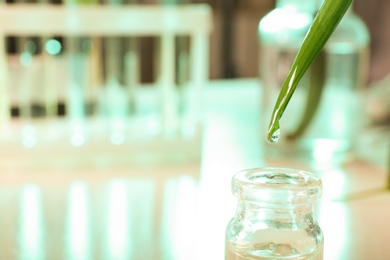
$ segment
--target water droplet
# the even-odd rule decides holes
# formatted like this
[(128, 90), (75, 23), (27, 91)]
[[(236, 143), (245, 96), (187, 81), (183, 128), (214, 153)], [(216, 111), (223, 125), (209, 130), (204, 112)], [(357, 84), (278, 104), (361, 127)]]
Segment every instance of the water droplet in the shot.
[(275, 143), (279, 140), (280, 136), (280, 129), (276, 129), (278, 130), (274, 131), (269, 139), (269, 140), (271, 143)]

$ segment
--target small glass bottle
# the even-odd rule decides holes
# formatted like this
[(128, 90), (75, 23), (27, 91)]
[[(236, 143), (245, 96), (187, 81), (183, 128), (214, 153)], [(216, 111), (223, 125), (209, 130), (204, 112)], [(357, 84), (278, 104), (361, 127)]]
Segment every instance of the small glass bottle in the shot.
[[(370, 38), (367, 28), (361, 19), (355, 15), (351, 7), (345, 15), (320, 54), (300, 82), (280, 122), (281, 128), (281, 137), (277, 144), (263, 144), (266, 150), (264, 154), (271, 159), (278, 158), (308, 160), (315, 162), (330, 163), (337, 163), (345, 161), (353, 147), (354, 141), (359, 128), (362, 124), (359, 111), (361, 107), (359, 100), (358, 89), (367, 82), (369, 54), (368, 50)], [(277, 0), (275, 9), (266, 15), (259, 23), (260, 67), (260, 77), (263, 87), (263, 128), (266, 133), (271, 113), (282, 85), (299, 48), (323, 0)], [(312, 93), (316, 93), (314, 99)]]
[(225, 259), (230, 260), (290, 259), (311, 260), (323, 259), (323, 234), (317, 222), (313, 216), (314, 203), (322, 194), (322, 182), (318, 177), (311, 173), (293, 169), (268, 167), (245, 170), (235, 174), (232, 181), (232, 192), (238, 199), (238, 205), (235, 215), (229, 223), (226, 230)]

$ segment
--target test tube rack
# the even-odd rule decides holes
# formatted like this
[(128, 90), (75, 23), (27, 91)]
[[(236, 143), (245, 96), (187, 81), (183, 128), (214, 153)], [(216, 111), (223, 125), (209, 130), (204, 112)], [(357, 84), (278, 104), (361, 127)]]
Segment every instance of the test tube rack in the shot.
[[(209, 36), (212, 28), (211, 10), (209, 6), (203, 4), (174, 6), (147, 5), (109, 6), (80, 6), (17, 4), (12, 5), (2, 4), (0, 8), (1, 25), (0, 23), (0, 154), (3, 159), (0, 168), (9, 169), (22, 165), (38, 167), (50, 165), (54, 167), (85, 166), (127, 164), (131, 165), (174, 164), (199, 160), (202, 131), (202, 89), (208, 81)], [(137, 37), (150, 36), (159, 38), (157, 63), (158, 73), (156, 82), (143, 86), (138, 80), (133, 80), (129, 86), (119, 86), (118, 82), (112, 84), (97, 80), (101, 75), (93, 69), (98, 62), (91, 53), (84, 63), (78, 64), (88, 75), (89, 81), (75, 84), (69, 67), (77, 72), (78, 68), (64, 65), (68, 59), (77, 59), (77, 53), (65, 59), (45, 53), (39, 57), (32, 57), (34, 61), (18, 70), (14, 68), (21, 56), (11, 57), (6, 50), (6, 40), (8, 36), (25, 37), (38, 36), (46, 40), (56, 36), (73, 38), (86, 37), (93, 39), (100, 37)], [(190, 38), (189, 66), (189, 79), (184, 88), (179, 88), (175, 80), (175, 37), (184, 35)], [(46, 117), (38, 119), (28, 116), (15, 119), (11, 117), (11, 108), (21, 102), (28, 102), (34, 96), (43, 100), (46, 111)], [(85, 117), (85, 98), (94, 97), (100, 112), (90, 117)], [(55, 112), (49, 113), (54, 101), (66, 103), (68, 112), (65, 117), (57, 117)], [(139, 77), (139, 62), (136, 57), (137, 53), (129, 53), (134, 54), (129, 61), (133, 63), (126, 72), (133, 78)], [(135, 112), (126, 114), (121, 106), (129, 106), (128, 102), (134, 102)], [(15, 84), (28, 92), (15, 91)], [(132, 101), (121, 97), (132, 94)], [(185, 113), (179, 103), (184, 104)]]

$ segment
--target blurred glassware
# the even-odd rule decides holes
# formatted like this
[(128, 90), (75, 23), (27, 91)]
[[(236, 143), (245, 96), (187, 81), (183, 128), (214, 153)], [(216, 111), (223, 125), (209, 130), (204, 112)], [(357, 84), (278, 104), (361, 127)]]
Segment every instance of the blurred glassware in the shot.
[[(352, 150), (356, 136), (362, 124), (359, 117), (362, 107), (357, 90), (361, 88), (366, 82), (368, 70), (368, 47), (370, 40), (369, 34), (366, 27), (360, 18), (356, 16), (350, 8), (318, 57), (300, 83), (281, 122), (281, 137), (278, 143), (272, 144), (264, 143), (265, 156), (272, 159), (279, 158), (304, 161), (315, 164), (319, 163), (328, 165), (334, 163), (344, 162)], [(306, 33), (323, 1), (285, 0), (278, 0), (276, 4), (276, 8), (266, 15), (259, 23), (259, 40), (261, 56), (260, 65), (260, 76), (263, 86), (263, 115), (270, 115), (280, 89)], [(265, 116), (263, 130), (268, 126), (269, 118)]]
[(381, 80), (373, 83), (369, 85), (370, 86), (363, 91), (363, 99), (365, 106), (365, 111), (368, 117), (369, 123), (376, 125), (384, 125), (390, 127), (390, 74)]
[[(144, 5), (109, 6), (99, 5), (45, 5), (39, 6), (31, 5), (1, 5), (0, 15), (5, 22), (0, 25), (0, 71), (0, 95), (4, 102), (0, 103), (0, 119), (4, 126), (0, 130), (0, 142), (8, 147), (6, 164), (18, 166), (17, 160), (42, 162), (42, 165), (55, 164), (54, 160), (37, 160), (41, 154), (51, 154), (65, 160), (73, 158), (83, 165), (92, 158), (91, 150), (97, 151), (100, 155), (94, 157), (106, 160), (121, 161), (120, 156), (126, 154), (128, 163), (139, 163), (144, 164), (182, 162), (188, 159), (197, 161), (200, 157), (201, 129), (201, 98), (203, 85), (208, 82), (208, 61), (209, 37), (212, 24), (210, 7), (206, 5), (174, 5), (170, 6)], [(48, 118), (47, 114), (39, 119), (29, 120), (28, 135), (34, 134), (34, 144), (28, 146), (29, 150), (20, 143), (23, 126), (23, 115), (10, 117), (12, 108), (19, 108), (18, 96), (13, 84), (20, 74), (14, 72), (22, 65), (6, 53), (5, 37), (12, 34), (17, 36), (32, 35), (44, 38), (53, 35), (64, 40), (59, 53), (52, 54), (53, 43), (58, 47), (58, 43), (49, 37), (46, 42), (50, 48), (45, 51), (44, 56), (24, 69), (36, 68), (37, 72), (28, 70), (30, 76), (39, 79), (33, 82), (23, 77), (23, 88), (30, 90), (37, 86), (46, 85), (33, 93), (44, 105), (46, 96), (58, 107), (63, 106), (61, 115)], [(158, 70), (157, 81), (141, 85), (138, 81), (139, 65), (136, 44), (131, 44), (130, 40), (148, 36), (161, 39), (158, 51), (154, 56)], [(176, 39), (178, 35), (185, 35), (189, 40), (187, 77), (178, 88), (176, 80), (181, 70), (175, 70), (176, 51)], [(100, 36), (115, 40), (122, 39), (127, 40), (123, 56), (116, 53), (117, 41), (109, 41), (105, 55), (99, 40)], [(92, 159), (94, 164), (100, 159)], [(26, 56), (31, 61), (31, 54)], [(45, 84), (39, 84), (44, 80)]]

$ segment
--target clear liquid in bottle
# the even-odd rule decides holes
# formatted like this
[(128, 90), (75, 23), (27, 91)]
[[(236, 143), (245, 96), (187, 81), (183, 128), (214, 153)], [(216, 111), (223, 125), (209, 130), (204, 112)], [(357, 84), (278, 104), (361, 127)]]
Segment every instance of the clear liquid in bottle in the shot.
[[(243, 250), (230, 245), (227, 246), (226, 251), (225, 260), (281, 260), (285, 259), (294, 260), (323, 260), (323, 247), (318, 248), (315, 252), (308, 254), (301, 254), (297, 253), (293, 258), (290, 253), (295, 250), (287, 245), (282, 244), (278, 245), (272, 244), (262, 245), (271, 249), (274, 255), (273, 256), (267, 255), (269, 256), (263, 255), (256, 255), (248, 250), (247, 252)], [(288, 253), (288, 256), (285, 254)]]

